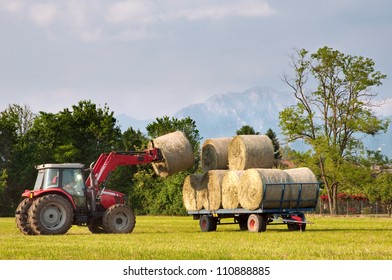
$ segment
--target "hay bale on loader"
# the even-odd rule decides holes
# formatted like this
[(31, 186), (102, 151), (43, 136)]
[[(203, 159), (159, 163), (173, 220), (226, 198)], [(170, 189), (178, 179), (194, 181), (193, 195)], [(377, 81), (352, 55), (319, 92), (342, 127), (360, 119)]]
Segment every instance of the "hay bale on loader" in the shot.
[[(283, 184), (290, 183), (291, 179), (287, 173), (282, 170), (276, 169), (249, 169), (245, 171), (240, 180), (239, 189), (239, 201), (241, 206), (246, 209), (253, 210), (262, 207), (266, 209), (273, 208), (279, 208), (283, 189)], [(266, 184), (275, 184), (268, 187), (264, 193), (264, 188)], [(263, 194), (269, 200), (263, 203)]]
[(222, 205), (224, 209), (233, 209), (241, 207), (238, 196), (240, 179), (244, 173), (246, 171), (240, 170), (229, 170), (225, 175), (222, 181)]
[(228, 151), (229, 145), (233, 138), (229, 137), (227, 138), (214, 138), (208, 139), (203, 143), (201, 156), (202, 168), (204, 172), (211, 170), (228, 169)]
[(207, 198), (207, 189), (202, 187), (202, 181), (204, 174), (191, 174), (185, 178), (183, 185), (183, 202), (186, 210), (190, 211), (201, 210)]
[(301, 188), (301, 184), (294, 184), (290, 185), (290, 191), (286, 190), (283, 199), (285, 202), (283, 203), (285, 208), (297, 207), (302, 208), (311, 207), (315, 207), (319, 186), (317, 178), (314, 174), (310, 169), (305, 167), (300, 167), (302, 168), (298, 168), (283, 170), (289, 176), (292, 183), (302, 183), (301, 200), (297, 206), (297, 204), (299, 193)]
[(222, 182), (223, 178), (228, 171), (229, 170), (211, 170), (204, 174), (202, 181), (202, 190), (207, 189), (207, 198), (204, 202), (203, 206), (205, 209), (214, 211), (220, 209), (222, 205)]
[(192, 147), (190, 143), (184, 133), (180, 131), (176, 131), (156, 138), (152, 141), (154, 145), (150, 142), (148, 146), (151, 149), (153, 145), (161, 150), (164, 161), (152, 163), (153, 168), (157, 175), (164, 177), (186, 170), (193, 166), (194, 162), (194, 156)]
[(274, 164), (274, 150), (273, 145), (271, 140), (268, 136), (264, 135), (239, 135), (234, 137), (229, 146), (228, 155), (229, 169), (234, 170), (244, 170), (252, 168), (272, 168)]

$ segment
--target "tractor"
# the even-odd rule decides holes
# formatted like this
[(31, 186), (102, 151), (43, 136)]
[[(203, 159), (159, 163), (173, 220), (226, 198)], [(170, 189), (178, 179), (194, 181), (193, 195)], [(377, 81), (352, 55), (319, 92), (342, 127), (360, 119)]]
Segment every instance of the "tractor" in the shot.
[[(72, 225), (85, 226), (94, 234), (105, 233), (131, 233), (135, 226), (136, 221), (133, 209), (125, 203), (125, 195), (119, 192), (105, 189), (105, 184), (110, 176), (111, 172), (119, 166), (145, 164), (164, 161), (160, 148), (153, 148), (138, 152), (114, 152), (101, 154), (97, 160), (86, 170), (84, 165), (79, 163), (43, 164), (36, 166), (38, 173), (33, 190), (26, 190), (22, 195), (23, 199), (18, 206), (15, 213), (17, 228), (26, 235), (58, 235), (67, 233)], [(85, 171), (91, 171), (88, 177), (84, 178)]]

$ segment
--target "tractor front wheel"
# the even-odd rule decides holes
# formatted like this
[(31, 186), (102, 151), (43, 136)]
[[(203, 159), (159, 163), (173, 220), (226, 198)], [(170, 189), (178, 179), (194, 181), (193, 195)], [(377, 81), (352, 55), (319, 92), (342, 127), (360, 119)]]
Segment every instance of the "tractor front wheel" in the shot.
[(25, 198), (25, 199), (21, 201), (17, 208), (15, 212), (15, 216), (16, 224), (19, 230), (24, 234), (29, 235), (33, 235), (35, 234), (33, 230), (32, 230), (29, 222), (28, 221), (28, 211), (32, 204), (32, 200), (28, 198)]
[(102, 217), (98, 217), (100, 218), (96, 218), (89, 222), (88, 227), (91, 233), (96, 234), (100, 234), (107, 233), (104, 227), (103, 226), (103, 221)]
[(70, 228), (72, 224), (73, 220), (73, 208), (68, 200), (61, 196), (56, 194), (49, 194), (44, 196), (37, 198), (32, 204), (29, 210), (29, 219), (30, 225), (35, 234), (42, 235), (52, 235), (65, 234)]
[(106, 210), (103, 216), (102, 221), (104, 230), (108, 233), (131, 233), (135, 226), (136, 222), (135, 215), (133, 211), (129, 206), (121, 204), (113, 205)]

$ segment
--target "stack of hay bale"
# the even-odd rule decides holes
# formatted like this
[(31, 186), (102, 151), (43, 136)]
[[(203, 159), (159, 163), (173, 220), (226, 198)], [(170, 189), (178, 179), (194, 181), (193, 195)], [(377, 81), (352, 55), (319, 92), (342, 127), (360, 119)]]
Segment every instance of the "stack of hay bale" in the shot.
[[(283, 190), (283, 184), (290, 183), (315, 183), (302, 186), (301, 197), (301, 204), (297, 206), (300, 184), (290, 184), (284, 192), (282, 208), (289, 208), (294, 206), (305, 207), (313, 207), (314, 202), (318, 189), (317, 179), (309, 168), (299, 168), (283, 170), (273, 168), (274, 162), (274, 150), (272, 142), (267, 135), (239, 135), (231, 138), (216, 138), (206, 140), (202, 147), (201, 159), (203, 173), (189, 175), (185, 180), (183, 186), (183, 199), (185, 208), (189, 211), (205, 209), (212, 211), (220, 209), (232, 209), (241, 208), (252, 210), (262, 207), (266, 209), (279, 208)], [(268, 200), (263, 202), (263, 194)], [(267, 183), (268, 185), (264, 192), (264, 187)]]

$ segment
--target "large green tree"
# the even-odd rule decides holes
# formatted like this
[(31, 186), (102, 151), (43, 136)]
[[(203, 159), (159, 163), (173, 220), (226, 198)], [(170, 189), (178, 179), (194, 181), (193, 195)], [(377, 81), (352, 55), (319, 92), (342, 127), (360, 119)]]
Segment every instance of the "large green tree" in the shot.
[(16, 196), (21, 196), (19, 192), (29, 185), (33, 179), (29, 175), (28, 169), (30, 170), (34, 169), (34, 164), (30, 161), (26, 147), (27, 147), (25, 139), (33, 125), (34, 115), (28, 106), (22, 106), (17, 104), (13, 104), (8, 106), (5, 110), (0, 113), (0, 170), (2, 190), (0, 197), (0, 215), (9, 215), (14, 211), (14, 207), (17, 202)]
[(380, 119), (373, 113), (372, 108), (375, 104), (373, 99), (378, 95), (371, 90), (380, 85), (387, 76), (374, 69), (375, 64), (373, 60), (359, 56), (347, 55), (328, 47), (324, 47), (312, 54), (303, 49), (297, 51), (292, 58), (292, 65), (294, 72), (294, 78), (284, 74), (283, 80), (290, 87), (297, 102), (295, 106), (289, 107), (280, 112), (280, 124), (283, 133), (289, 142), (301, 139), (313, 149), (313, 156), (317, 161), (318, 170), (328, 195), (331, 214), (335, 214), (338, 190), (340, 183), (340, 173), (346, 161), (350, 159), (355, 152), (363, 148), (361, 135), (374, 135), (381, 132), (385, 132), (388, 126), (388, 121)]
[(236, 131), (236, 135), (260, 135), (260, 133), (255, 131), (253, 127), (249, 125), (243, 125), (241, 128)]

